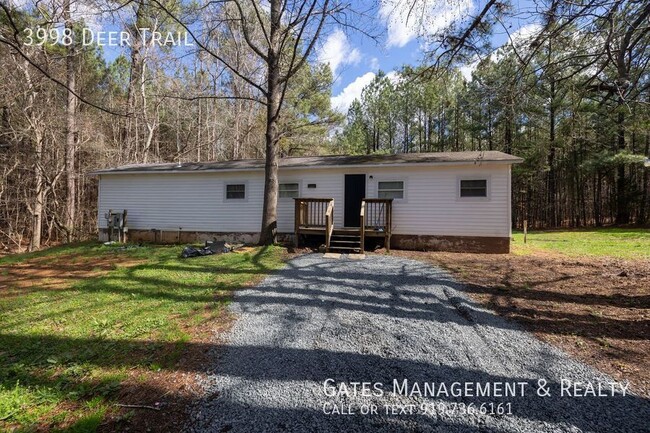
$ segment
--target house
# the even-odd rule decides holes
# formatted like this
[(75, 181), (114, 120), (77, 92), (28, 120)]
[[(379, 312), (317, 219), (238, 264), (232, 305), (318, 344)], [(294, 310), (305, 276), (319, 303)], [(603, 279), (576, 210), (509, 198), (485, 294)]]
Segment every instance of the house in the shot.
[[(511, 164), (522, 162), (521, 158), (495, 151), (478, 152), (451, 152), (384, 155), (288, 157), (279, 161), (279, 188), (277, 228), (279, 239), (300, 239), (307, 235), (322, 236), (326, 245), (331, 249), (360, 248), (369, 237), (379, 237), (392, 248), (504, 253), (509, 251), (511, 231)], [(98, 218), (101, 239), (107, 238), (107, 214), (112, 210), (128, 210), (128, 235), (131, 241), (184, 242), (201, 241), (215, 238), (228, 241), (256, 242), (260, 231), (264, 185), (264, 160), (250, 159), (223, 162), (144, 164), (122, 166), (92, 173), (99, 177)]]

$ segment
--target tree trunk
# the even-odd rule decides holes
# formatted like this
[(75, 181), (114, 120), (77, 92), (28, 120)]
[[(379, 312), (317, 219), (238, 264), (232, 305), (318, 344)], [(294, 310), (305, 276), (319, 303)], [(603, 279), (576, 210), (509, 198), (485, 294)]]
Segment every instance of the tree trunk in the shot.
[[(505, 129), (504, 135), (505, 147), (505, 153), (511, 154), (513, 147), (513, 125), (515, 116), (514, 112), (514, 100), (509, 99), (508, 106), (506, 110)], [(512, 97), (514, 90), (510, 88), (509, 90), (509, 96)]]
[[(617, 167), (616, 193), (617, 199), (617, 203), (616, 224), (627, 224), (630, 220), (630, 212), (628, 196), (628, 185), (624, 163), (619, 163)], [(619, 110), (617, 122), (618, 126), (617, 137), (617, 148), (618, 152), (625, 150), (625, 115), (623, 111), (624, 107), (624, 101), (619, 101)]]
[[(638, 224), (645, 224), (648, 219), (648, 201), (650, 182), (650, 169), (646, 169), (642, 171), (642, 196), (640, 205), (639, 218)], [(646, 157), (650, 156), (650, 133), (646, 133), (646, 141), (644, 154)]]
[(126, 119), (126, 123), (121, 133), (121, 143), (123, 147), (127, 149), (127, 154), (131, 153), (127, 146), (132, 145), (134, 140), (138, 140), (137, 133), (133, 134), (135, 110), (136, 110), (136, 96), (142, 83), (144, 60), (143, 50), (144, 46), (143, 36), (139, 29), (148, 26), (143, 24), (143, 2), (138, 2), (135, 19), (134, 27), (131, 31), (132, 41), (131, 52), (130, 73), (127, 94), (127, 113), (129, 117)]
[[(76, 64), (75, 58), (76, 54), (75, 43), (73, 42), (67, 47), (66, 60), (67, 73), (66, 84), (68, 88), (66, 108), (66, 126), (65, 157), (65, 169), (67, 193), (66, 196), (65, 227), (67, 242), (73, 241), (76, 212), (76, 176), (75, 172), (76, 142), (76, 119), (77, 99), (74, 94), (76, 86), (76, 78), (75, 74)], [(65, 19), (65, 28), (73, 32), (73, 23), (70, 11), (70, 0), (66, 0), (64, 7)]]
[(267, 92), (265, 146), (266, 151), (264, 196), (259, 245), (270, 245), (276, 243), (277, 227), (278, 176), (278, 151), (277, 147), (279, 134), (277, 122), (281, 104), (282, 90), (280, 83), (280, 41), (282, 2), (278, 0), (271, 0), (269, 48), (266, 61), (267, 65)]
[(40, 249), (41, 245), (43, 213), (45, 192), (43, 177), (42, 155), (43, 149), (43, 141), (42, 136), (37, 130), (36, 134), (35, 161), (34, 167), (35, 175), (35, 193), (34, 202), (32, 210), (32, 225), (31, 229), (32, 235), (29, 248), (29, 251), (34, 251)]
[(555, 80), (551, 78), (550, 89), (549, 118), (549, 152), (547, 158), (548, 167), (547, 190), (547, 199), (548, 219), (546, 223), (547, 224), (552, 227), (558, 226), (556, 196), (557, 194), (555, 160), (556, 153), (555, 142), (555, 126), (556, 122), (555, 103)]
[(267, 123), (265, 136), (266, 146), (265, 177), (264, 196), (262, 220), (259, 245), (270, 245), (276, 243), (277, 217), (278, 177), (277, 122), (277, 117), (279, 98), (277, 90), (275, 95), (269, 91), (269, 99), (267, 109)]

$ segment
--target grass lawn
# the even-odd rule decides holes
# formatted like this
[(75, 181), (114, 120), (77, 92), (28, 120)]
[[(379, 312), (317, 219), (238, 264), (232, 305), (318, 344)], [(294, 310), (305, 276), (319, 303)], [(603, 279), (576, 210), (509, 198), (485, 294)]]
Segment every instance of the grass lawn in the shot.
[(629, 259), (650, 259), (650, 229), (614, 228), (599, 228), (601, 229), (567, 230), (528, 232), (527, 243), (523, 244), (523, 232), (517, 232), (513, 233), (512, 251), (516, 254), (522, 255), (541, 250), (558, 252), (572, 256), (606, 256)]
[(179, 260), (180, 247), (141, 247), (126, 249), (86, 243), (55, 248), (36, 253), (10, 256), (0, 259), (0, 431), (45, 431), (94, 432), (107, 416), (120, 412), (125, 417), (133, 416), (133, 411), (117, 411), (115, 403), (122, 402), (125, 385), (135, 383), (141, 391), (157, 380), (157, 376), (178, 368), (177, 362), (194, 342), (196, 332), (203, 324), (226, 319), (223, 306), (229, 302), (230, 291), (259, 279), (283, 264), (284, 250), (278, 247), (250, 248), (243, 252)]

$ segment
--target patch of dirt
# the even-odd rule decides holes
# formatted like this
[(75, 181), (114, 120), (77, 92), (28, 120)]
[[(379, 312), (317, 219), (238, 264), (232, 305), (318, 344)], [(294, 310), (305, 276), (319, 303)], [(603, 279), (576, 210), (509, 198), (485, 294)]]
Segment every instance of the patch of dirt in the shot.
[(68, 288), (72, 282), (102, 275), (114, 269), (118, 266), (125, 267), (132, 266), (144, 262), (140, 260), (129, 260), (125, 261), (123, 257), (105, 255), (94, 257), (90, 257), (79, 254), (67, 254), (54, 257), (42, 257), (30, 259), (19, 263), (0, 265), (0, 291), (3, 296), (14, 296), (38, 290), (52, 290)]
[[(183, 331), (190, 336), (190, 342), (183, 346), (181, 355), (175, 366), (155, 372), (141, 369), (131, 370), (129, 377), (122, 386), (118, 399), (121, 406), (107, 416), (98, 431), (104, 433), (119, 431), (148, 432), (179, 432), (183, 430), (188, 418), (188, 409), (200, 399), (206, 397), (202, 384), (207, 378), (206, 370), (213, 364), (219, 345), (236, 320), (236, 316), (227, 309), (213, 310), (207, 305), (204, 310), (196, 312), (204, 318), (199, 325), (191, 326), (187, 324), (183, 327)], [(216, 300), (225, 301), (232, 299), (233, 291), (221, 289), (214, 294)], [(261, 274), (247, 282), (244, 286), (256, 285), (268, 275)], [(282, 260), (287, 261), (299, 254), (299, 252), (284, 250)], [(234, 253), (254, 252), (254, 248), (241, 248)], [(160, 349), (172, 352), (176, 348), (168, 345)], [(162, 359), (168, 354), (160, 354)], [(124, 407), (129, 405), (138, 407)]]
[[(205, 371), (213, 361), (221, 336), (225, 335), (234, 322), (235, 317), (226, 310), (221, 310), (216, 313), (207, 308), (197, 312), (205, 319), (200, 325), (192, 327), (186, 326), (183, 330), (191, 336), (190, 342), (182, 346), (182, 355), (173, 367), (163, 368), (159, 371), (152, 371), (140, 368), (130, 371), (128, 379), (122, 383), (117, 399), (119, 403), (114, 410), (106, 416), (98, 431), (107, 433), (118, 431), (149, 432), (178, 432), (183, 430), (187, 419), (189, 407), (206, 394), (200, 384), (201, 380), (207, 378)], [(170, 352), (156, 354), (161, 358), (173, 356), (172, 352), (177, 349), (172, 345), (165, 345), (160, 350)]]
[[(130, 370), (116, 397), (116, 406), (107, 413), (99, 431), (108, 432), (131, 430), (135, 432), (158, 431), (180, 431), (183, 425), (187, 406), (202, 395), (197, 380), (207, 364), (209, 352), (215, 346), (213, 333), (225, 333), (233, 320), (227, 311), (214, 311), (207, 309), (196, 313), (202, 317), (200, 325), (183, 329), (192, 338), (186, 347), (181, 346), (182, 354), (175, 366), (163, 368), (158, 371), (137, 367)], [(105, 274), (117, 267), (129, 267), (145, 262), (145, 260), (127, 260), (123, 257), (102, 256), (90, 257), (79, 254), (67, 254), (54, 257), (40, 257), (13, 264), (0, 265), (0, 293), (4, 296), (16, 296), (33, 291), (66, 289), (76, 281)], [(172, 344), (161, 344), (157, 356), (158, 360), (174, 356), (173, 352), (179, 350), (179, 346)], [(71, 413), (82, 408), (81, 404), (63, 402), (52, 413)], [(232, 294), (219, 292), (218, 297), (227, 298)], [(71, 417), (62, 426), (74, 423), (75, 419)], [(49, 431), (49, 426), (40, 426), (39, 431)], [(139, 407), (125, 407), (131, 405)]]
[(560, 348), (586, 363), (622, 381), (629, 380), (634, 390), (644, 396), (650, 396), (650, 260), (629, 260), (593, 257), (570, 257), (550, 252), (538, 252), (525, 256), (505, 255), (393, 251), (398, 255), (442, 266), (452, 272), (457, 279), (466, 283), (471, 297), (503, 316), (521, 324), (541, 339)]

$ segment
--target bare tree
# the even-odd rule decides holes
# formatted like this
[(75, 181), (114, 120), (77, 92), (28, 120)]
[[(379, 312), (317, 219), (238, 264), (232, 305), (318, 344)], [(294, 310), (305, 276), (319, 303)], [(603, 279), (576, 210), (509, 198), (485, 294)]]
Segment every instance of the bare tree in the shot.
[(269, 0), (266, 9), (256, 0), (228, 0), (223, 2), (209, 3), (200, 8), (201, 14), (219, 17), (219, 24), (235, 25), (248, 50), (264, 65), (264, 81), (260, 82), (247, 74), (225, 58), (211, 43), (212, 32), (208, 31), (203, 37), (192, 32), (187, 21), (177, 16), (158, 0), (153, 0), (157, 5), (168, 13), (191, 34), (199, 47), (223, 64), (233, 75), (247, 83), (261, 95), (261, 102), (265, 107), (265, 175), (264, 200), (259, 243), (263, 245), (276, 243), (279, 150), (278, 145), (280, 134), (278, 122), (288, 87), (294, 76), (306, 63), (314, 51), (317, 42), (328, 22), (342, 22), (342, 12), (347, 11), (352, 13), (349, 6), (336, 0)]
[[(68, 44), (66, 48), (66, 85), (67, 89), (66, 112), (65, 168), (66, 182), (67, 187), (66, 194), (66, 205), (64, 225), (68, 242), (72, 241), (74, 234), (76, 210), (76, 194), (77, 190), (75, 164), (76, 156), (77, 114), (76, 79), (76, 46), (73, 38), (72, 43)], [(63, 15), (65, 28), (71, 35), (74, 31), (74, 22), (72, 17), (70, 0), (64, 0), (63, 9)]]

